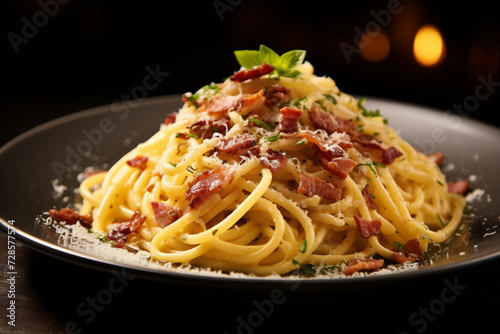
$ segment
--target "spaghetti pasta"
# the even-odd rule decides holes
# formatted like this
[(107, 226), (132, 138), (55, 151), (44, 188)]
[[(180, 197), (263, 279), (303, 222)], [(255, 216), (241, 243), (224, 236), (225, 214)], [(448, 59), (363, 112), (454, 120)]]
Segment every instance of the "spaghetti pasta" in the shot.
[(284, 274), (299, 268), (302, 264), (329, 265), (376, 258), (400, 262), (422, 260), (431, 243), (442, 242), (451, 236), (460, 224), (465, 201), (463, 195), (449, 192), (445, 177), (434, 160), (417, 151), (390, 127), (378, 111), (367, 110), (362, 102), (341, 91), (331, 78), (315, 76), (311, 63), (299, 61), (284, 72), (276, 65), (266, 63), (250, 68), (243, 68), (221, 83), (213, 83), (183, 97), (184, 105), (178, 112), (169, 116), (158, 132), (116, 162), (109, 171), (88, 176), (79, 186), (83, 200), (80, 215), (91, 215), (93, 232), (107, 235), (115, 246), (136, 247), (147, 251), (156, 260), (259, 275)]

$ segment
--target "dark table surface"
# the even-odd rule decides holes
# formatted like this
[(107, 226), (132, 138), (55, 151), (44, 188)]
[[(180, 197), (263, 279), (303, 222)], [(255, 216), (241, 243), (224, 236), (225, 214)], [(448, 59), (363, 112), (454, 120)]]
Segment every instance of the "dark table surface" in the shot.
[(309, 333), (333, 333), (345, 329), (359, 334), (370, 330), (381, 330), (386, 333), (464, 333), (481, 329), (483, 333), (497, 333), (500, 305), (500, 259), (492, 260), (460, 271), (456, 271), (399, 286), (388, 286), (360, 295), (334, 300), (294, 299), (293, 291), (286, 291), (272, 302), (269, 295), (252, 295), (243, 300), (217, 296), (211, 291), (194, 291), (186, 287), (125, 276), (118, 279), (116, 273), (97, 270), (64, 261), (38, 252), (19, 242), (11, 249), (15, 255), (15, 272), (11, 270), (8, 255), (8, 235), (0, 232), (0, 308), (1, 312), (0, 333), (147, 333), (157, 330), (164, 332), (173, 331), (223, 333), (266, 333), (303, 330)]

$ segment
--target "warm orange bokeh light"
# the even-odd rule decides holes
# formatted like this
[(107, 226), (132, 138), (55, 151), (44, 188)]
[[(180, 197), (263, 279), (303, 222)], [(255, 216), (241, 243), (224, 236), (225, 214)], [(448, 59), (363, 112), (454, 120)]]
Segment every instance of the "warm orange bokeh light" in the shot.
[(416, 59), (421, 65), (426, 66), (433, 66), (438, 64), (444, 59), (445, 51), (445, 45), (441, 34), (438, 29), (434, 26), (430, 25), (425, 25), (418, 30), (415, 37), (413, 47), (414, 55)]
[(382, 31), (377, 34), (370, 34), (365, 32), (361, 38), (360, 43), (360, 51), (362, 56), (366, 59), (370, 61), (380, 61), (387, 57), (389, 53), (390, 49), (390, 43), (388, 38)]

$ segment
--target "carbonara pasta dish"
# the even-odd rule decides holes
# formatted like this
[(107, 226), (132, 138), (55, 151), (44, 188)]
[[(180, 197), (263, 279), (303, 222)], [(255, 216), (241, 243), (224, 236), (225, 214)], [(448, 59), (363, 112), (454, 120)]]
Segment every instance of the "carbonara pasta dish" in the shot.
[(392, 129), (379, 110), (366, 110), (363, 99), (357, 99), (341, 91), (330, 77), (314, 75), (312, 64), (304, 61), (305, 51), (293, 50), (281, 55), (262, 45), (259, 50), (235, 51), (236, 57), (242, 68), (222, 82), (206, 85), (194, 93), (183, 94), (183, 108), (167, 117), (156, 134), (127, 153), (107, 171), (90, 174), (81, 184), (79, 190), (84, 202), (78, 212), (65, 209), (50, 211), (55, 218), (70, 221), (70, 215), (97, 235), (104, 235), (111, 247), (146, 250), (154, 260), (257, 275), (286, 274), (306, 264), (317, 267), (342, 266), (344, 274), (349, 275), (360, 270), (375, 270), (391, 263), (425, 262), (430, 244), (443, 242), (452, 235), (460, 224), (465, 203), (463, 194), (468, 185), (464, 181), (448, 182), (439, 167), (442, 154), (423, 155)]

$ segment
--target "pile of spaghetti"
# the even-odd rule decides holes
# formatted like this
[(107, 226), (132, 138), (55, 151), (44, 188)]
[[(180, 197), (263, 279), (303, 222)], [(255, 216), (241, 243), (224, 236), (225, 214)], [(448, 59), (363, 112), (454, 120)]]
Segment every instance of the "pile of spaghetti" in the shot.
[[(417, 151), (389, 126), (378, 110), (366, 110), (364, 102), (340, 91), (332, 78), (315, 76), (311, 64), (304, 62), (305, 51), (293, 50), (280, 56), (264, 45), (258, 50), (235, 51), (235, 56), (243, 67), (221, 83), (212, 83), (195, 92), (183, 94), (184, 105), (178, 112), (169, 115), (158, 132), (129, 152), (108, 171), (91, 175), (82, 182), (80, 188), (84, 203), (76, 217), (95, 233), (105, 234), (114, 247), (136, 248), (148, 251), (155, 260), (258, 275), (285, 274), (308, 264), (316, 267), (342, 265), (347, 276), (359, 270), (375, 270), (389, 263), (425, 261), (429, 244), (442, 242), (452, 235), (461, 221), (465, 201), (462, 194), (467, 188), (467, 182), (448, 183), (439, 168), (440, 154), (427, 156)], [(50, 210), (55, 217), (64, 218), (64, 210)]]

